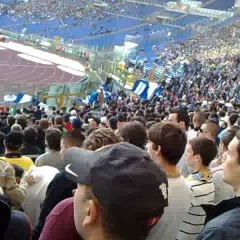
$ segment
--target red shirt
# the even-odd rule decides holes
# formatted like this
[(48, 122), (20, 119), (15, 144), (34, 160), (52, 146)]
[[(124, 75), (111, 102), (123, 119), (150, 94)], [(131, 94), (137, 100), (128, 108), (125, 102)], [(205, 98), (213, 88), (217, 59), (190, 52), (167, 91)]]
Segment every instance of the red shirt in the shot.
[(81, 238), (78, 234), (75, 227), (74, 223), (73, 206), (73, 197), (64, 200), (57, 205), (55, 206), (46, 219), (43, 230), (42, 231), (39, 240), (81, 240)]
[(68, 131), (72, 131), (72, 125), (69, 121), (69, 123), (64, 123), (64, 128)]

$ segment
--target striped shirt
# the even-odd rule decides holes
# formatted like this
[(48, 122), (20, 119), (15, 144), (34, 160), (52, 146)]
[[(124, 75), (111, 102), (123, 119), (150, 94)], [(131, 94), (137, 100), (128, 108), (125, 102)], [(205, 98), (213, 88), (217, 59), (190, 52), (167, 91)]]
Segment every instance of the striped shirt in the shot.
[(177, 236), (177, 240), (196, 240), (198, 235), (201, 231), (203, 229), (206, 215), (200, 204), (213, 204), (215, 192), (214, 185), (212, 181), (210, 171), (207, 169), (202, 170), (202, 171), (191, 174), (186, 180), (191, 192), (191, 203), (188, 212), (185, 217), (182, 223), (179, 231)]

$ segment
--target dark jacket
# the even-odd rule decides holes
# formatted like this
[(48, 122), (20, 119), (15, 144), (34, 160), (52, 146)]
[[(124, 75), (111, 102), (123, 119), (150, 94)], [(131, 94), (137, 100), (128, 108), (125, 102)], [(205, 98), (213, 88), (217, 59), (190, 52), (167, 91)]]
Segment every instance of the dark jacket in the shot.
[(65, 199), (73, 196), (73, 195), (72, 191), (77, 188), (77, 184), (75, 183), (74, 183), (65, 176), (64, 172), (59, 172), (54, 178), (48, 186), (46, 194), (46, 197), (43, 203), (40, 215), (37, 226), (35, 228), (34, 227), (32, 240), (38, 240), (40, 236), (42, 230), (44, 226), (45, 220), (48, 215), (55, 206), (60, 202)]
[(240, 197), (236, 197), (228, 200), (224, 200), (215, 206), (204, 205), (202, 206), (206, 213), (206, 223), (207, 223), (202, 231), (198, 236), (197, 240), (231, 240), (240, 239)]

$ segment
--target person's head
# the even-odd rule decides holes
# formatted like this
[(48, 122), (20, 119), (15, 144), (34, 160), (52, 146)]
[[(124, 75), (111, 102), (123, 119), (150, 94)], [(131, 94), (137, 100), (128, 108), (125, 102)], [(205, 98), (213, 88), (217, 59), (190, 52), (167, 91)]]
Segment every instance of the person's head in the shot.
[(93, 151), (107, 145), (109, 145), (120, 142), (122, 139), (114, 133), (114, 131), (108, 128), (100, 128), (91, 132), (84, 142), (83, 144), (83, 148), (88, 149)]
[(63, 122), (65, 123), (69, 123), (70, 121), (70, 115), (69, 114), (65, 114), (63, 117)]
[(149, 156), (146, 152), (135, 146), (128, 143), (119, 143), (104, 148), (95, 152), (77, 148), (71, 148), (65, 154), (65, 156), (71, 158), (70, 163), (65, 169), (66, 176), (78, 183), (78, 187), (74, 195), (74, 220), (77, 231), (83, 239), (94, 239), (97, 235), (99, 239), (112, 239), (131, 240), (136, 239), (141, 240), (145, 239), (152, 225), (156, 223), (161, 217), (167, 204), (167, 199), (168, 195), (167, 191), (168, 185), (166, 176), (159, 167)]
[(11, 127), (11, 131), (15, 131), (22, 132), (22, 129), (21, 125), (17, 124), (13, 124)]
[(217, 153), (217, 147), (216, 143), (212, 140), (208, 138), (204, 137), (197, 137), (190, 140), (187, 145), (186, 152), (186, 161), (187, 165), (193, 169), (194, 171), (198, 171), (202, 169), (203, 168), (208, 167), (211, 161), (216, 157)]
[(118, 121), (117, 117), (112, 117), (108, 120), (109, 126), (112, 130), (117, 130), (117, 125)]
[(74, 129), (78, 129), (82, 130), (82, 125), (83, 125), (82, 121), (78, 118), (76, 118), (72, 120), (72, 128)]
[(10, 127), (14, 124), (16, 120), (14, 116), (10, 115), (8, 115), (7, 120), (8, 127), (9, 125)]
[(240, 173), (240, 131), (237, 131), (236, 135), (235, 136), (228, 146), (228, 151), (226, 152), (225, 159), (223, 163), (223, 177), (224, 181), (233, 187), (238, 197), (240, 194), (240, 177), (239, 179)]
[(227, 130), (223, 135), (221, 138), (219, 146), (219, 152), (220, 154), (224, 154), (227, 151), (229, 143), (230, 143), (235, 136), (237, 131), (238, 130), (240, 129), (230, 128), (232, 129)]
[(145, 146), (147, 139), (147, 135), (146, 130), (144, 126), (141, 122), (137, 121), (130, 121), (121, 126), (118, 130), (117, 134), (122, 137), (125, 142), (128, 142), (143, 149), (145, 148)]
[(35, 129), (31, 127), (28, 127), (24, 129), (23, 133), (24, 139), (24, 143), (30, 144), (31, 145), (35, 145), (37, 142), (38, 135), (36, 130)]
[(20, 125), (21, 125), (22, 129), (24, 130), (26, 128), (27, 124), (26, 118), (22, 116), (20, 116), (16, 119), (16, 123)]
[(126, 121), (126, 115), (120, 113), (120, 114), (117, 115), (117, 121), (118, 119), (117, 127), (120, 128), (122, 124), (123, 125)]
[(99, 127), (99, 125), (101, 122), (101, 120), (97, 117), (91, 117), (93, 118), (89, 119), (90, 128), (94, 129)]
[(177, 110), (172, 110), (168, 117), (168, 122), (175, 125), (180, 127), (181, 129), (188, 130), (190, 122), (190, 119), (188, 114), (185, 110), (179, 109), (175, 109)]
[(49, 128), (46, 132), (46, 136), (45, 134), (47, 144), (49, 149), (51, 150), (60, 151), (60, 144), (62, 133), (61, 131), (55, 128)]
[(234, 125), (237, 121), (239, 117), (240, 116), (236, 113), (231, 113), (233, 114), (230, 114), (228, 121), (229, 126), (234, 126)]
[(216, 141), (218, 134), (219, 130), (219, 126), (215, 123), (210, 121), (206, 122), (201, 126), (199, 133), (199, 137), (205, 137), (210, 139), (214, 141)]
[(144, 127), (146, 122), (144, 117), (142, 116), (135, 116), (131, 118), (130, 121), (137, 121), (143, 124)]
[(194, 128), (198, 128), (200, 127), (205, 123), (206, 119), (205, 113), (200, 111), (196, 111), (195, 113), (194, 111), (193, 120), (193, 124)]
[(54, 120), (54, 124), (60, 126), (64, 125), (63, 124), (63, 117), (59, 115), (55, 117)]
[(42, 118), (39, 123), (39, 127), (44, 130), (47, 129), (48, 129), (49, 125), (49, 121), (47, 119), (43, 118)]
[(148, 131), (148, 140), (147, 149), (152, 158), (160, 163), (160, 165), (168, 164), (169, 165), (176, 165), (182, 156), (184, 152), (187, 140), (186, 135), (181, 128), (173, 124), (165, 123), (167, 124), (157, 123), (150, 127)]
[(19, 150), (22, 146), (23, 142), (23, 134), (20, 132), (16, 131), (12, 131), (6, 135), (4, 142), (4, 144), (6, 152), (18, 152)]
[(80, 132), (75, 130), (71, 130), (73, 131), (68, 132), (64, 135), (62, 136), (61, 141), (61, 150), (60, 152), (62, 160), (64, 155), (65, 151), (71, 147), (82, 147), (83, 143), (85, 139), (85, 136)]

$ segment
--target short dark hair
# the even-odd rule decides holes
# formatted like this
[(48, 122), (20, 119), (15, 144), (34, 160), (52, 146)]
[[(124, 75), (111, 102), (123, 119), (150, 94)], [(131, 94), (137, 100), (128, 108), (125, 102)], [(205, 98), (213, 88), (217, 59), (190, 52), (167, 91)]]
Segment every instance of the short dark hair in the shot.
[(137, 121), (141, 123), (145, 126), (145, 124), (146, 122), (144, 117), (142, 116), (135, 116), (131, 118), (130, 121)]
[(117, 128), (117, 125), (118, 121), (116, 117), (112, 116), (114, 117), (112, 117), (108, 120), (109, 122), (110, 127), (114, 130), (118, 129)]
[(37, 132), (34, 128), (30, 127), (28, 127), (24, 129), (23, 134), (23, 138), (24, 142), (32, 145), (35, 145), (37, 141), (38, 136)]
[(49, 128), (46, 133), (46, 139), (48, 146), (49, 149), (57, 151), (60, 151), (60, 143), (62, 134), (61, 131), (55, 128)]
[(173, 113), (177, 114), (177, 120), (178, 124), (180, 122), (184, 122), (185, 124), (186, 130), (188, 130), (190, 123), (190, 118), (187, 112), (188, 111), (186, 111), (182, 109), (174, 109), (169, 113), (171, 114), (175, 114)]
[(230, 113), (229, 120), (231, 126), (235, 124), (239, 117), (240, 116), (236, 113), (232, 113), (231, 115)]
[(126, 122), (126, 115), (122, 113), (121, 113), (117, 115), (117, 118), (119, 122)]
[(150, 229), (148, 222), (150, 220), (142, 217), (136, 217), (135, 215), (129, 214), (123, 220), (123, 217), (116, 215), (116, 213), (113, 214), (110, 209), (105, 208), (100, 205), (97, 199), (94, 195), (90, 187), (87, 188), (86, 197), (87, 199), (94, 200), (98, 205), (100, 209), (102, 220), (103, 228), (106, 233), (107, 233), (107, 237), (115, 237), (121, 239), (127, 240), (131, 240), (135, 239), (142, 240), (146, 239), (147, 236), (151, 228)]
[(145, 148), (145, 146), (147, 139), (147, 135), (146, 130), (144, 126), (141, 122), (137, 121), (130, 121), (123, 125), (119, 128), (117, 134), (123, 138), (125, 142), (128, 142), (143, 149)]
[(8, 125), (11, 126), (15, 123), (16, 120), (14, 116), (10, 115), (7, 117), (7, 119)]
[(235, 136), (237, 131), (239, 130), (239, 126), (238, 128), (233, 127), (231, 128), (224, 133), (221, 139), (221, 141), (226, 149), (227, 149), (227, 148), (229, 144)]
[(26, 129), (27, 123), (26, 118), (24, 116), (20, 116), (16, 119), (16, 123), (20, 125), (24, 131), (25, 127)]
[(162, 155), (169, 164), (176, 165), (182, 156), (184, 152), (187, 141), (187, 139), (186, 135), (181, 128), (178, 127), (173, 124), (168, 123), (164, 124), (160, 123), (157, 123), (150, 127), (150, 128), (148, 132), (148, 139), (153, 143), (153, 147), (156, 151), (160, 145), (161, 149), (161, 153)]
[(85, 136), (81, 133), (82, 132), (77, 130), (73, 130), (66, 133), (66, 134), (62, 136), (62, 140), (66, 141), (69, 145), (73, 147), (73, 146), (78, 147), (82, 147), (83, 143), (85, 139)]
[(189, 143), (190, 144), (195, 155), (199, 154), (201, 156), (202, 160), (202, 164), (205, 166), (209, 166), (210, 162), (216, 157), (218, 151), (216, 143), (212, 140), (208, 138), (204, 137), (198, 137), (190, 140)]

